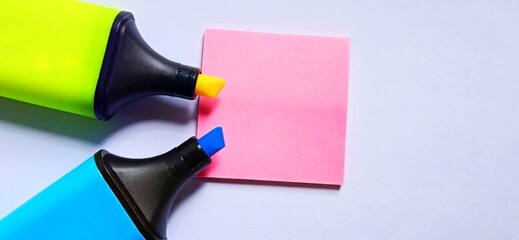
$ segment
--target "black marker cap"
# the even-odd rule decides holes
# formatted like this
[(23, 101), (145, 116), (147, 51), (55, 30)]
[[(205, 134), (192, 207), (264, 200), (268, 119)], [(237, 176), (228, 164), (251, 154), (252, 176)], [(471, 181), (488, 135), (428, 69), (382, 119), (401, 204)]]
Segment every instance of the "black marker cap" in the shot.
[(166, 239), (166, 227), (170, 210), (177, 195), (186, 182), (192, 178), (210, 164), (211, 160), (202, 148), (196, 138), (192, 137), (171, 151), (155, 157), (142, 159), (130, 159), (116, 156), (103, 149), (94, 155), (99, 170), (143, 236), (147, 239)]
[(196, 84), (200, 69), (183, 65), (169, 60), (157, 53), (144, 41), (137, 28), (133, 15), (128, 12), (120, 12), (113, 23), (94, 97), (94, 111), (98, 119), (109, 120), (120, 108), (128, 103), (143, 97), (155, 95), (166, 95), (189, 99), (194, 99)]

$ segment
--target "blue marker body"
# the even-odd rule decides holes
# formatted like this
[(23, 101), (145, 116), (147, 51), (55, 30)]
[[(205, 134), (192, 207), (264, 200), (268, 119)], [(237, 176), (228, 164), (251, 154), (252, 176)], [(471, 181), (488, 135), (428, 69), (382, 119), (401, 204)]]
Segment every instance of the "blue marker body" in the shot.
[(1, 220), (0, 225), (0, 239), (132, 239), (144, 239), (129, 216), (100, 173), (92, 157), (54, 183)]
[(220, 128), (205, 138), (203, 147), (194, 136), (170, 151), (154, 157), (142, 159), (130, 159), (116, 156), (103, 149), (15, 210), (0, 221), (0, 239), (42, 239), (63, 240), (68, 239), (133, 240), (144, 239), (163, 240), (167, 238), (166, 233), (167, 218), (176, 196), (185, 183), (211, 163), (210, 156), (223, 147), (223, 135)]

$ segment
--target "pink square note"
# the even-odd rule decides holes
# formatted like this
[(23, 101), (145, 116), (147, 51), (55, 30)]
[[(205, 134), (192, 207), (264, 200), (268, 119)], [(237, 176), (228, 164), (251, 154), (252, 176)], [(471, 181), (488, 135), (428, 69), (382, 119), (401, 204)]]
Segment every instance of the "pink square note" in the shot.
[(206, 74), (218, 76), (227, 80), (227, 84), (217, 99), (200, 98), (200, 104), (198, 122), (198, 133), (203, 134), (217, 126), (223, 126), (227, 146), (214, 157), (212, 165), (198, 175), (201, 177), (336, 185), (342, 185), (344, 174), (347, 95), (349, 57), (349, 40), (345, 38), (319, 37), (217, 30), (205, 31), (202, 71)]

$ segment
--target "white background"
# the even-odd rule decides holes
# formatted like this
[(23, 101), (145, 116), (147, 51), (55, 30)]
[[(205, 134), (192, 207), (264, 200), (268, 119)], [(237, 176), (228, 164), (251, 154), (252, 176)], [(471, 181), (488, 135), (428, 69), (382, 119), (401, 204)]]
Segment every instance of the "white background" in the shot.
[[(229, 1), (95, 1), (94, 2), (133, 12), (142, 35), (151, 46), (168, 58), (190, 65), (200, 66), (204, 28), (214, 28), (326, 36), (351, 37), (351, 49), (345, 183), (339, 190), (334, 189), (219, 183), (196, 180), (187, 186), (172, 213), (168, 227), (169, 239), (469, 239), (519, 239), (519, 1), (260, 1), (239, 0)], [(166, 98), (152, 98), (132, 104), (123, 110), (110, 122), (101, 122), (0, 98), (0, 218), (5, 215), (102, 148), (126, 157), (146, 157), (164, 152), (195, 133), (196, 119), (196, 102)]]

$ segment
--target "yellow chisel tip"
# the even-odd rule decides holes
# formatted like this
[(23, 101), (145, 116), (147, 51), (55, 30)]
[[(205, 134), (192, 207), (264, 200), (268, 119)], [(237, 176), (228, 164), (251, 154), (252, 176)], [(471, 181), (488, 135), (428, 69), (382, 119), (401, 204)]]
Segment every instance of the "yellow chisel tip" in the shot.
[(198, 74), (197, 82), (195, 88), (195, 93), (196, 95), (205, 96), (209, 97), (214, 98), (217, 96), (224, 86), (226, 82), (224, 79), (217, 77), (202, 74)]

